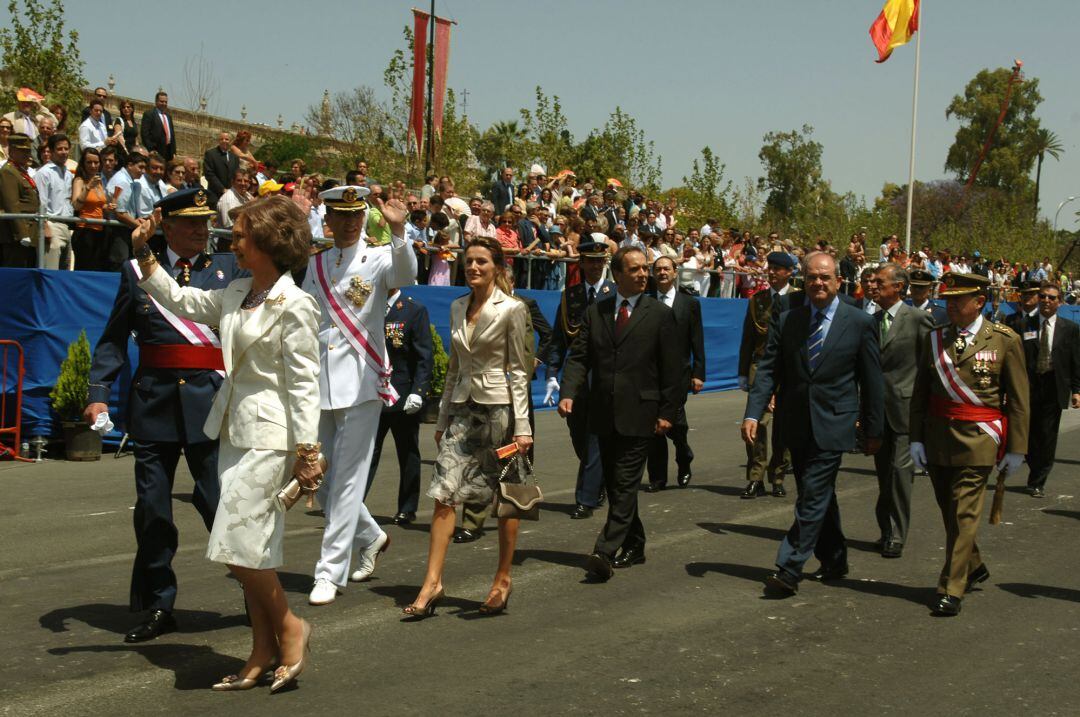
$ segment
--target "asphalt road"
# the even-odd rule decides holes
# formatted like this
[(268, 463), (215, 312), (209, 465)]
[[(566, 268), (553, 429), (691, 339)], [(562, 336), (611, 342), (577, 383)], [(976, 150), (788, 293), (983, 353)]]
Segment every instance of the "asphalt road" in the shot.
[[(207, 686), (241, 665), (250, 646), (239, 589), (224, 567), (204, 559), (206, 533), (188, 499), (191, 481), (183, 468), (174, 489), (181, 548), (174, 564), (180, 579), (177, 615), (182, 631), (142, 645), (124, 645), (121, 635), (135, 623), (126, 606), (131, 556), (132, 459), (107, 457), (97, 463), (0, 464), (0, 711), (4, 714), (338, 714), (670, 714), (733, 711), (738, 714), (1078, 714), (1075, 668), (1080, 651), (1080, 576), (1075, 570), (1080, 487), (1079, 411), (1065, 414), (1057, 466), (1043, 501), (1010, 491), (1002, 526), (982, 526), (979, 541), (993, 577), (966, 599), (959, 618), (931, 618), (927, 609), (942, 559), (943, 531), (927, 478), (917, 479), (910, 543), (900, 560), (884, 560), (873, 552), (875, 483), (869, 458), (848, 456), (839, 481), (839, 500), (852, 553), (850, 578), (829, 585), (805, 581), (797, 598), (764, 599), (760, 582), (771, 569), (779, 538), (792, 520), (792, 498), (742, 501), (744, 451), (736, 436), (743, 395), (731, 393), (695, 397), (688, 405), (696, 458), (692, 486), (640, 497), (648, 537), (647, 564), (621, 571), (607, 584), (586, 584), (581, 566), (602, 520), (572, 521), (574, 460), (563, 422), (551, 411), (538, 414), (538, 476), (549, 500), (539, 523), (522, 526), (511, 611), (494, 619), (477, 617), (496, 563), (494, 533), (471, 545), (451, 546), (445, 581), (449, 598), (433, 620), (400, 624), (400, 609), (418, 590), (425, 566), (428, 508), (410, 528), (387, 527), (394, 543), (370, 582), (351, 586), (333, 605), (315, 609), (305, 604), (323, 520), (297, 507), (289, 514), (282, 579), (295, 610), (314, 624), (312, 662), (296, 689), (272, 697), (265, 688), (243, 693), (215, 694)], [(383, 522), (395, 509), (396, 467), (389, 450), (369, 503)], [(429, 429), (422, 438), (426, 459), (434, 455)]]

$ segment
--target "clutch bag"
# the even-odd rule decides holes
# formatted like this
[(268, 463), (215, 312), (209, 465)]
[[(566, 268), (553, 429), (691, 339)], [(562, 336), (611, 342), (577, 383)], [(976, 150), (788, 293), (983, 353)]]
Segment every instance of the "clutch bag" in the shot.
[[(283, 510), (287, 511), (296, 504), (305, 493), (308, 496), (306, 506), (309, 509), (314, 507), (314, 496), (315, 490), (311, 490), (304, 488), (296, 477), (292, 477), (276, 494), (276, 498)], [(324, 475), (327, 469), (328, 464), (324, 456), (320, 453), (319, 458), (319, 462)]]

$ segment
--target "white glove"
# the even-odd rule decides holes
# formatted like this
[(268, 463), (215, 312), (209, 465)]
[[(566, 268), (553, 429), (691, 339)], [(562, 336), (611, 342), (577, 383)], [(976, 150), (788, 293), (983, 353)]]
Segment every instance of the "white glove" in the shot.
[(1008, 474), (1012, 474), (1021, 467), (1024, 461), (1024, 455), (1019, 453), (1007, 452), (997, 466), (998, 471), (1003, 471)]
[(29, 247), (33, 244), (32, 243), (31, 239), (28, 237), (24, 237), (20, 239), (20, 244), (25, 247)]
[(544, 406), (551, 406), (555, 405), (556, 401), (554, 394), (560, 390), (560, 385), (557, 378), (553, 376), (547, 379), (546, 386), (546, 393), (543, 400)]
[(749, 386), (748, 377), (744, 376), (738, 376), (738, 386), (741, 391), (748, 392)]
[(417, 394), (414, 393), (407, 396), (403, 405), (403, 411), (407, 414), (412, 414), (420, 410), (423, 404), (423, 399)]
[(921, 471), (926, 469), (927, 457), (924, 444), (920, 442), (912, 442), (909, 446), (909, 452), (916, 469)]
[(107, 411), (100, 412), (91, 428), (91, 429), (102, 435), (104, 435), (113, 430), (114, 426)]

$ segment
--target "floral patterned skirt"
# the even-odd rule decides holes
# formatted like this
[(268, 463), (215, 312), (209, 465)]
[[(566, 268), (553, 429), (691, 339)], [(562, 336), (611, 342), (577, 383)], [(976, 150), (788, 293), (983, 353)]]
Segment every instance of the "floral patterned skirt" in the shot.
[(480, 404), (469, 402), (450, 404), (450, 424), (444, 433), (434, 467), (434, 473), (426, 495), (446, 505), (473, 504), (484, 504), (492, 502), (502, 468), (494, 450), (510, 442), (512, 413), (510, 404)]

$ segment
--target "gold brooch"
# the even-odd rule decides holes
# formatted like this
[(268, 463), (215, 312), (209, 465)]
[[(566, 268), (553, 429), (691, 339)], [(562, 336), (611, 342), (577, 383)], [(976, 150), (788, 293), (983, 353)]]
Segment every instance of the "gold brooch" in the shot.
[(359, 308), (363, 307), (373, 291), (373, 287), (371, 283), (363, 280), (358, 276), (353, 276), (350, 281), (350, 288), (343, 295)]
[(277, 306), (285, 303), (286, 299), (285, 295), (283, 293), (271, 299), (268, 299), (266, 303)]

